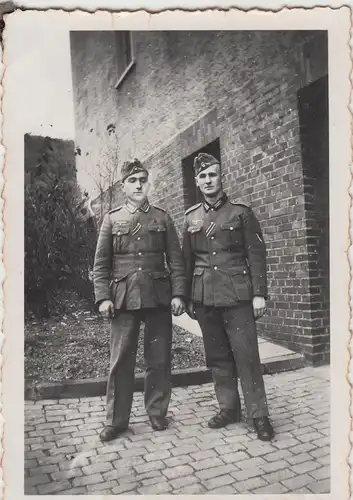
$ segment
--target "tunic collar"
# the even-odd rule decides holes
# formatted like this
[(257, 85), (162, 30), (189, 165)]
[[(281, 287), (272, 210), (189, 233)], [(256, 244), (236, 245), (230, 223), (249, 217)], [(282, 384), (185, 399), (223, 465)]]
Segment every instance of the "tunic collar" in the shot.
[(217, 210), (225, 204), (228, 198), (226, 194), (224, 192), (222, 196), (220, 199), (219, 198), (215, 204), (211, 204), (204, 200), (203, 205), (206, 212), (207, 212), (211, 209)]
[(136, 213), (138, 211), (142, 211), (146, 213), (149, 211), (150, 207), (149, 201), (147, 200), (139, 207), (137, 207), (128, 201), (126, 201), (125, 206), (128, 211), (132, 214)]

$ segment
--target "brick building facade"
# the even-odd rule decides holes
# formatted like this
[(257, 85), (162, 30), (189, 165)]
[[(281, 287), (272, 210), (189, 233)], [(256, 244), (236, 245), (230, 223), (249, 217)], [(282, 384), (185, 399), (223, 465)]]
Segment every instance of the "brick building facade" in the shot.
[[(82, 154), (77, 157), (78, 179), (91, 193), (96, 186), (92, 180), (97, 173), (103, 160), (112, 151), (118, 155), (120, 164), (126, 159), (137, 156), (151, 169), (153, 184), (152, 201), (167, 209), (181, 232), (184, 211), (198, 199), (191, 168), (194, 155), (201, 150), (210, 152), (220, 159), (224, 176), (224, 186), (228, 195), (251, 203), (263, 229), (268, 251), (269, 303), (267, 316), (258, 322), (260, 334), (305, 355), (310, 364), (329, 362), (329, 246), (328, 117), (327, 32), (247, 32), (243, 31), (233, 32), (141, 32), (125, 33), (125, 72), (120, 32), (70, 32), (77, 144)], [(121, 197), (117, 186), (114, 201), (119, 204)]]

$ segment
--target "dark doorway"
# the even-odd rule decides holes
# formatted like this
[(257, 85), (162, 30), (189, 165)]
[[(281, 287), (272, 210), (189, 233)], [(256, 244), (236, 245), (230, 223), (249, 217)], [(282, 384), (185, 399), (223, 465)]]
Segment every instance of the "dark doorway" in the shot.
[(203, 152), (209, 154), (213, 156), (219, 161), (221, 161), (220, 154), (220, 142), (218, 137), (217, 139), (193, 153), (184, 159), (182, 161), (183, 184), (184, 200), (184, 206), (185, 210), (202, 200), (201, 199), (201, 194), (199, 190), (196, 186), (193, 167), (194, 159), (199, 153)]
[(309, 254), (309, 271), (311, 290), (311, 302), (316, 305), (311, 310), (319, 309), (318, 314), (313, 315), (317, 321), (313, 323), (315, 327), (314, 336), (320, 336), (320, 343), (315, 342), (317, 351), (324, 351), (327, 347), (329, 331), (329, 121), (328, 98), (328, 77), (326, 76), (301, 89), (298, 94), (298, 100), (303, 170), (305, 203), (307, 222), (307, 239)]

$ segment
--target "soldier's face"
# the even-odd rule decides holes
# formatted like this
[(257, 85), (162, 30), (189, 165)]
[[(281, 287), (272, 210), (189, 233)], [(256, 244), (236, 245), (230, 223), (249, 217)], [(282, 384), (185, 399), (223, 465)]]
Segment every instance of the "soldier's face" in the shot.
[(219, 165), (212, 165), (206, 169), (202, 171), (196, 176), (195, 181), (196, 179), (196, 184), (204, 195), (209, 197), (213, 197), (219, 194), (222, 188), (221, 179), (221, 170)]
[(138, 205), (143, 204), (147, 198), (148, 193), (150, 185), (148, 181), (148, 175), (144, 172), (139, 172), (141, 173), (133, 174), (126, 178), (122, 184), (122, 189), (125, 193), (128, 199), (129, 200)]

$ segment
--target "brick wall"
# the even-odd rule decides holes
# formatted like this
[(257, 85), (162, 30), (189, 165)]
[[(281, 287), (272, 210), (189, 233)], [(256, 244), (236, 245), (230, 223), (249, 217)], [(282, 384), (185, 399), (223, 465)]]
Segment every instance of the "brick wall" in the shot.
[[(267, 316), (259, 322), (259, 333), (304, 354), (313, 363), (327, 361), (329, 352), (327, 329), (318, 342), (314, 341), (313, 328), (316, 328), (313, 297), (315, 281), (314, 249), (310, 244), (310, 230), (315, 237), (316, 218), (308, 215), (301, 151), (297, 94), (301, 87), (327, 73), (326, 43), (325, 34), (309, 32), (167, 32), (135, 32), (136, 66), (120, 88), (115, 91), (117, 120), (116, 125), (116, 138), (122, 159), (137, 156), (150, 168), (154, 188), (150, 199), (170, 211), (180, 233), (183, 224), (184, 200), (182, 160), (219, 137), (222, 167), (225, 179), (224, 188), (229, 195), (251, 203), (260, 221), (268, 249), (269, 309)], [(77, 136), (80, 142), (87, 132), (79, 128)]]

